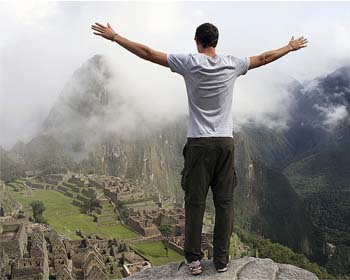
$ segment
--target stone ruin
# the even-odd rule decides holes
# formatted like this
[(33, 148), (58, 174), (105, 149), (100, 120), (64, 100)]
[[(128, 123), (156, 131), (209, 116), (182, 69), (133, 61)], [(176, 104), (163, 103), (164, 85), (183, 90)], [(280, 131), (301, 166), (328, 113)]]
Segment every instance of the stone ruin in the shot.
[(26, 252), (27, 242), (27, 235), (23, 224), (2, 224), (0, 227), (0, 249), (3, 250), (6, 255), (10, 258), (16, 259), (17, 258), (22, 258)]
[[(80, 263), (81, 258), (87, 258), (88, 254), (90, 259), (94, 259), (95, 261), (94, 276), (99, 270), (102, 278), (102, 273), (118, 274), (124, 277), (148, 267), (151, 267), (151, 263), (143, 256), (139, 253), (132, 250), (125, 241), (115, 239), (109, 240), (99, 237), (94, 234), (86, 235), (81, 232), (82, 240), (66, 240), (64, 241), (68, 254), (72, 256), (73, 262), (73, 267), (75, 267), (75, 274), (77, 275), (77, 279), (87, 272)], [(90, 278), (94, 280), (99, 278)], [(101, 264), (105, 264), (102, 268)], [(84, 267), (88, 268), (91, 266), (86, 266)], [(84, 280), (88, 278), (80, 278)]]
[(157, 227), (154, 223), (154, 220), (152, 216), (149, 216), (142, 211), (137, 211), (130, 214), (127, 220), (127, 224), (133, 229), (142, 235), (147, 237), (154, 236), (161, 236), (161, 234)]
[(46, 245), (46, 241), (44, 237), (44, 233), (38, 228), (34, 228), (32, 234), (28, 236), (28, 250), (26, 254), (21, 258), (17, 259), (12, 267), (12, 277), (15, 279), (27, 280), (34, 279), (49, 279), (49, 274), (48, 253)]
[(60, 181), (61, 183), (63, 179), (63, 175), (59, 174), (51, 174), (47, 175), (41, 175), (36, 177), (37, 180), (41, 182), (56, 186), (59, 185)]
[(151, 267), (151, 263), (141, 254), (132, 250), (125, 241), (103, 239), (95, 235), (86, 235), (82, 234), (82, 240), (69, 240), (62, 237), (55, 231), (45, 225), (30, 223), (27, 228), (25, 224), (19, 223), (14, 223), (12, 219), (10, 224), (0, 224), (0, 279), (9, 279), (32, 280), (46, 279), (67, 280), (82, 280), (111, 279), (109, 278), (116, 275), (123, 276), (128, 276), (145, 268)]
[[(212, 259), (213, 255), (213, 248), (212, 241), (213, 235), (211, 234), (202, 233), (201, 238), (202, 242), (201, 243), (201, 250), (203, 251), (204, 255), (204, 259), (208, 259), (208, 260)], [(184, 241), (184, 235), (180, 235), (178, 236), (174, 236), (170, 237), (169, 242), (169, 247), (173, 250), (182, 255), (183, 255)]]
[(49, 275), (48, 255), (46, 246), (46, 242), (42, 231), (35, 228), (31, 234), (27, 234), (24, 224), (19, 223), (17, 224), (4, 224), (0, 226), (0, 250), (3, 257), (1, 258), (6, 260), (6, 264), (3, 260), (2, 266), (6, 268), (2, 275), (3, 279), (19, 279), (27, 280), (48, 279)]

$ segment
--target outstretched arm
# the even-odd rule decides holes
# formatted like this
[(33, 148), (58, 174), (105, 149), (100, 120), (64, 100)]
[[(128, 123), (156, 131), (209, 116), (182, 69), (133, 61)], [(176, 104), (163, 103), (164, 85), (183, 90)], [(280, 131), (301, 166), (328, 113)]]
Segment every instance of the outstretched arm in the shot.
[(257, 56), (254, 56), (250, 57), (250, 64), (249, 69), (251, 69), (256, 68), (274, 61), (287, 54), (291, 51), (295, 51), (300, 49), (306, 47), (308, 42), (306, 38), (302, 37), (298, 38), (299, 39), (294, 40), (294, 37), (292, 37), (288, 44), (285, 46), (281, 48), (263, 53)]
[(117, 42), (121, 46), (141, 58), (163, 66), (169, 67), (166, 54), (165, 53), (154, 50), (147, 46), (136, 42), (131, 41), (123, 37), (114, 31), (111, 26), (107, 22), (107, 27), (98, 23), (94, 23), (97, 25), (91, 25), (91, 29), (95, 30), (94, 34), (102, 37), (109, 40)]

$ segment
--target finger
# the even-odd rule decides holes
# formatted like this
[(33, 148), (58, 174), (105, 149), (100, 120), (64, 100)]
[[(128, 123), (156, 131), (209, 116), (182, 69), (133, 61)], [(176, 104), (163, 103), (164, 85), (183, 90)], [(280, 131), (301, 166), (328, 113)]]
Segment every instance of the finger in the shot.
[(100, 27), (106, 29), (104, 28), (108, 28), (107, 27), (99, 23), (95, 22), (96, 25)]
[(94, 32), (93, 34), (100, 36), (102, 36), (102, 34), (100, 33)]
[(97, 28), (102, 30), (106, 30), (105, 29), (97, 25), (91, 25), (91, 27)]
[(291, 40), (294, 40), (294, 36), (292, 36)]
[(103, 34), (104, 33), (106, 32), (99, 29), (94, 29), (92, 30), (98, 31), (98, 32)]
[(104, 30), (98, 27), (92, 26), (91, 28), (94, 30), (102, 32), (104, 32)]
[(99, 23), (96, 22), (94, 23), (102, 28), (106, 29), (107, 27)]

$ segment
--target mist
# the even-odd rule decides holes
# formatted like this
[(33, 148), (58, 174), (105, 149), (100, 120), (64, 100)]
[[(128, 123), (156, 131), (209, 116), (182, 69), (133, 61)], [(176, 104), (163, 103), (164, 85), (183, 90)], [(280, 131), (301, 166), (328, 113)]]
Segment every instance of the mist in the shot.
[[(194, 33), (197, 26), (205, 21), (217, 25), (220, 34), (217, 52), (242, 56), (250, 56), (281, 47), (288, 43), (291, 37), (306, 36), (310, 42), (308, 47), (292, 53), (269, 65), (250, 71), (236, 81), (233, 107), (236, 127), (250, 120), (272, 127), (284, 127), (287, 120), (293, 117), (286, 114), (290, 98), (285, 86), (293, 80), (305, 83), (317, 77), (325, 75), (344, 65), (349, 64), (350, 42), (350, 3), (314, 2), (303, 3), (253, 2), (103, 2), (15, 2), (0, 2), (0, 18), (2, 39), (0, 43), (0, 145), (9, 150), (18, 140), (27, 142), (42, 129), (42, 124), (59, 97), (73, 73), (95, 54), (103, 55), (115, 78), (105, 86), (112, 92), (118, 92), (127, 102), (122, 114), (110, 107), (110, 116), (119, 116), (118, 126), (113, 118), (108, 118), (105, 127), (111, 131), (133, 126), (140, 116), (148, 121), (169, 122), (187, 113), (187, 98), (183, 78), (169, 69), (140, 59), (116, 44), (94, 35), (90, 27), (95, 21), (104, 24), (109, 22), (116, 32), (129, 39), (167, 53), (197, 52), (194, 41)], [(327, 118), (326, 125), (333, 125), (346, 114), (343, 107), (327, 109), (322, 108)], [(278, 116), (277, 120), (268, 116)]]

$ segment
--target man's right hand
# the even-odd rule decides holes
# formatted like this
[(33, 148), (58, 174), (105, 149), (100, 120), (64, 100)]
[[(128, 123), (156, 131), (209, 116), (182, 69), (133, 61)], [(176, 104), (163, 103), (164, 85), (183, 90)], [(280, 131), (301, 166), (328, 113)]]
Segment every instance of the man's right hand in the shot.
[(107, 27), (101, 24), (96, 22), (96, 25), (92, 25), (91, 28), (92, 29), (99, 32), (94, 32), (93, 34), (100, 36), (108, 40), (114, 41), (113, 40), (115, 35), (117, 35), (117, 34), (109, 24), (110, 23), (107, 23)]
[(308, 40), (307, 39), (303, 37), (299, 37), (299, 38), (294, 40), (294, 36), (292, 36), (291, 40), (289, 42), (288, 46), (289, 46), (291, 51), (295, 51), (305, 47), (307, 47)]

